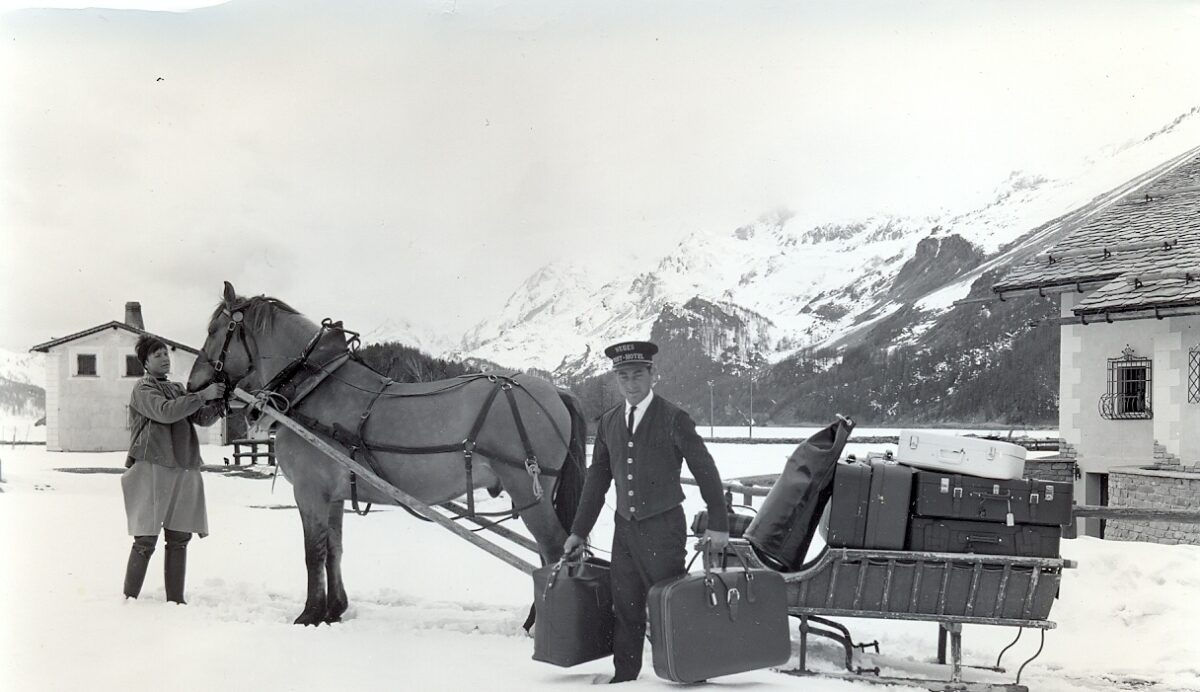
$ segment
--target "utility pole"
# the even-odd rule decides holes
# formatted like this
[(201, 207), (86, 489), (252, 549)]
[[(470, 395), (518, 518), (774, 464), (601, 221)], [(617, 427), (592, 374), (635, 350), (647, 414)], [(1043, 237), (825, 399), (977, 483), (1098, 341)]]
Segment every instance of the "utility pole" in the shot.
[(714, 439), (714, 400), (713, 391), (714, 381), (710, 379), (706, 381), (710, 391), (710, 441)]
[(753, 415), (754, 393), (754, 386), (755, 372), (752, 368), (750, 371), (750, 385), (749, 389), (750, 393), (749, 412), (749, 438), (752, 439), (753, 435)]

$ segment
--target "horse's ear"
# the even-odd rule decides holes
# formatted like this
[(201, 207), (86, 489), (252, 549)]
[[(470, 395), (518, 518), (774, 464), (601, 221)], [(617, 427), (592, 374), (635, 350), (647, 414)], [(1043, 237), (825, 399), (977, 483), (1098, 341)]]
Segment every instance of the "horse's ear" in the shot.
[(232, 305), (236, 303), (236, 293), (231, 283), (225, 280), (224, 285), (224, 295), (223, 299), (226, 305)]

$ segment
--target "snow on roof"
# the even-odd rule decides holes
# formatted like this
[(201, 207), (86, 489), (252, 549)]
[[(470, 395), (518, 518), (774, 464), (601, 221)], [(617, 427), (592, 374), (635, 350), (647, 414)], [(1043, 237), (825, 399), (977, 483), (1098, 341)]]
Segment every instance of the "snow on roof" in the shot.
[[(992, 289), (995, 293), (1005, 293), (1017, 290), (1100, 283), (1100, 287), (1073, 309), (1078, 314), (1086, 314), (1200, 305), (1200, 148), (1196, 148), (1185, 162), (1149, 183), (1137, 193), (1110, 207), (1047, 251), (1008, 272)], [(1133, 280), (1145, 276), (1157, 277), (1149, 280)]]
[(51, 348), (109, 329), (123, 329), (137, 335), (148, 335), (160, 339), (169, 346), (198, 356), (199, 350), (187, 345), (147, 331), (133, 327), (123, 322), (114, 320), (76, 333), (39, 344), (30, 348), (30, 352), (48, 352)]

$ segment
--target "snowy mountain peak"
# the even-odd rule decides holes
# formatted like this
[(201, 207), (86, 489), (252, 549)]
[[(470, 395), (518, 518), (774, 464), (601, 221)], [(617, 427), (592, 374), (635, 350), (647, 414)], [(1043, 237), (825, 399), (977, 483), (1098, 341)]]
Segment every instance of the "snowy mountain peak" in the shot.
[(1046, 237), (1026, 235), (1085, 206), (1099, 209), (1115, 200), (1150, 171), (1194, 148), (1200, 137), (1200, 108), (1195, 108), (1134, 145), (1082, 163), (1071, 174), (1056, 176), (1016, 169), (997, 185), (990, 202), (976, 208), (917, 218), (882, 215), (822, 222), (803, 221), (786, 206), (767, 212), (748, 224), (721, 231), (695, 228), (673, 249), (648, 266), (597, 280), (572, 265), (543, 266), (521, 285), (498, 316), (477, 325), (465, 338), (457, 357), (475, 356), (512, 367), (536, 367), (572, 377), (603, 366), (599, 352), (606, 344), (629, 338), (646, 338), (667, 318), (678, 328), (672, 334), (702, 334), (703, 349), (710, 357), (737, 344), (740, 350), (752, 343), (757, 357), (774, 363), (801, 349), (837, 343), (906, 307), (917, 306), (917, 312), (941, 312), (1018, 239), (1038, 243)]

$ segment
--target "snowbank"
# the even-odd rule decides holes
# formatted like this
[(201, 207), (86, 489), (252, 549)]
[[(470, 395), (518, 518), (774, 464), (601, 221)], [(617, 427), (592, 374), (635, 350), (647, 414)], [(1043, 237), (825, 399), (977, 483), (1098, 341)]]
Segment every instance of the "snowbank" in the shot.
[[(164, 603), (160, 555), (154, 558), (142, 599), (126, 602), (119, 593), (128, 548), (119, 485), (120, 453), (50, 453), (41, 447), (0, 447), (0, 545), (5, 556), (0, 571), (0, 689), (120, 692), (157, 689), (212, 690), (412, 689), (553, 690), (584, 687), (611, 670), (608, 660), (562, 670), (531, 661), (532, 641), (519, 629), (532, 595), (526, 576), (444, 531), (392, 508), (346, 518), (344, 572), (352, 605), (343, 624), (308, 629), (289, 624), (302, 608), (305, 580), (300, 526), (286, 481), (260, 475), (206, 474), (212, 536), (191, 543), (187, 607)], [(1064, 554), (1081, 564), (1066, 575), (1042, 657), (1027, 669), (1022, 680), (1034, 690), (1106, 690), (1153, 680), (1152, 691), (1200, 690), (1200, 548), (1079, 540), (1064, 542)], [(884, 655), (863, 657), (893, 673), (935, 675), (936, 628), (933, 624), (859, 620), (846, 622), (860, 640), (880, 639)], [(712, 450), (727, 477), (777, 471), (791, 446), (715, 444)], [(713, 688), (793, 689), (820, 692), (876, 688), (825, 679), (806, 679), (760, 671), (713, 681)], [(989, 663), (1014, 634), (1010, 628), (966, 627), (963, 652), (969, 663)], [(811, 666), (835, 671), (839, 652), (819, 639), (810, 654)], [(1037, 650), (1037, 633), (1027, 633), (1004, 661), (1012, 667)], [(627, 689), (675, 689), (653, 675), (648, 657), (642, 678)], [(99, 468), (111, 473), (63, 472), (58, 468)], [(220, 459), (223, 449), (205, 448), (206, 459)], [(607, 524), (596, 533), (599, 545), (607, 545)], [(980, 679), (1011, 680), (1007, 677), (971, 671)], [(689, 513), (699, 506), (694, 491), (688, 496)], [(503, 506), (481, 493), (480, 505)]]

